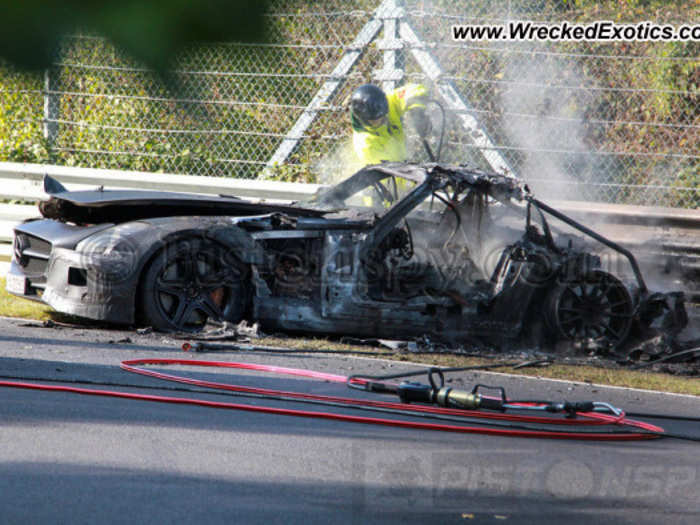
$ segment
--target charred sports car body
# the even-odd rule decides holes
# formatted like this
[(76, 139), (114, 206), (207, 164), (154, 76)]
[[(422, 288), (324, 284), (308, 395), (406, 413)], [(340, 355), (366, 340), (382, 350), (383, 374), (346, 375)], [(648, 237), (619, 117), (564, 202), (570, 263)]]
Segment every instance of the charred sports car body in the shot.
[[(477, 337), (503, 340), (537, 332), (538, 338), (594, 341), (612, 347), (624, 341), (634, 326), (662, 322), (680, 329), (684, 322), (683, 294), (649, 293), (633, 254), (535, 199), (519, 180), (464, 167), (433, 164), (393, 163), (367, 167), (341, 183), (320, 192), (308, 203), (290, 206), (250, 202), (231, 197), (218, 198), (163, 192), (111, 191), (68, 192), (56, 181), (47, 177), (45, 187), (52, 197), (39, 206), (45, 218), (29, 221), (15, 228), (14, 255), (6, 287), (13, 294), (44, 301), (59, 311), (110, 322), (147, 324), (162, 330), (198, 330), (210, 319), (258, 321), (267, 330), (393, 338), (426, 335), (452, 342)], [(600, 257), (583, 248), (583, 237), (608, 247), (628, 263), (629, 272), (617, 276), (602, 267)], [(569, 232), (551, 227), (545, 216), (555, 217)]]

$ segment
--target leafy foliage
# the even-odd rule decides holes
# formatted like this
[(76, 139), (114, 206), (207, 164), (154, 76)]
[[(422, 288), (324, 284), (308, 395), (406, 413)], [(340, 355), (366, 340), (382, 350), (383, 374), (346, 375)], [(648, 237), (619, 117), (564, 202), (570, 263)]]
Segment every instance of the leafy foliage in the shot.
[(231, 40), (242, 41), (262, 41), (265, 35), (264, 14), (267, 8), (268, 0), (201, 0), (194, 2), (187, 0), (103, 0), (99, 2), (86, 2), (82, 0), (25, 0), (21, 2), (4, 2), (0, 19), (0, 56), (25, 69), (41, 70), (50, 66), (54, 59), (54, 52), (65, 36), (78, 30), (86, 30), (104, 35), (139, 61), (146, 63), (150, 68), (164, 73), (174, 57), (182, 48), (194, 43)]

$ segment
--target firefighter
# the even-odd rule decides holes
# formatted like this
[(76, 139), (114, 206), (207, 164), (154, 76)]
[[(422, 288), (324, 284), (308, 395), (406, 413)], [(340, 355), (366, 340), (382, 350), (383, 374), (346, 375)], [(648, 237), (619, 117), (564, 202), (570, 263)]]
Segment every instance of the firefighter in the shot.
[(351, 98), (351, 119), (353, 131), (353, 144), (355, 152), (362, 165), (377, 164), (383, 161), (404, 161), (408, 158), (403, 120), (405, 116), (421, 138), (425, 138), (431, 131), (431, 123), (425, 111), (425, 106), (428, 97), (426, 88), (419, 84), (407, 84), (394, 90), (387, 95), (377, 85), (365, 84), (356, 89)]

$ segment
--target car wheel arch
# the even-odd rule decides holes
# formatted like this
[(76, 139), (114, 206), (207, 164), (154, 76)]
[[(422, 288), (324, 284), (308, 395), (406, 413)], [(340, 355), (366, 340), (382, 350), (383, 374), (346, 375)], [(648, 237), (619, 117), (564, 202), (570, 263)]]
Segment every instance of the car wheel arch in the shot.
[(250, 278), (251, 264), (262, 262), (262, 247), (245, 231), (236, 227), (229, 226), (226, 228), (194, 228), (182, 229), (159, 235), (158, 242), (153, 242), (142, 255), (138, 270), (138, 278), (134, 295), (134, 311), (136, 319), (143, 320), (144, 305), (142, 301), (146, 278), (150, 268), (168, 247), (189, 241), (200, 241), (222, 250), (227, 253), (233, 255), (235, 264), (240, 264), (243, 275), (245, 293), (244, 298), (245, 303), (244, 312), (249, 313), (253, 289), (253, 284)]

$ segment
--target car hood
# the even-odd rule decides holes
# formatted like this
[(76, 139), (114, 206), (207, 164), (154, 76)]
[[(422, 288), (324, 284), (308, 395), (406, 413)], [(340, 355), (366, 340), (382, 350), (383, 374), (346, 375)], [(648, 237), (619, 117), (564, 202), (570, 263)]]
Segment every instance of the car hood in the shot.
[(118, 223), (140, 219), (171, 216), (208, 215), (245, 216), (258, 214), (281, 213), (302, 217), (321, 217), (324, 212), (297, 206), (247, 201), (231, 196), (211, 196), (196, 194), (161, 191), (126, 190), (107, 190), (101, 189), (86, 191), (67, 191), (53, 179), (45, 183), (45, 187), (51, 195), (49, 199), (40, 203), (39, 208), (44, 217), (69, 222), (94, 224), (107, 222)]

